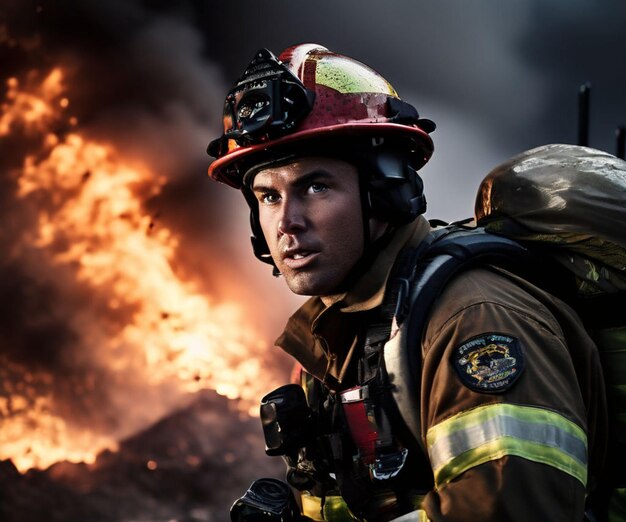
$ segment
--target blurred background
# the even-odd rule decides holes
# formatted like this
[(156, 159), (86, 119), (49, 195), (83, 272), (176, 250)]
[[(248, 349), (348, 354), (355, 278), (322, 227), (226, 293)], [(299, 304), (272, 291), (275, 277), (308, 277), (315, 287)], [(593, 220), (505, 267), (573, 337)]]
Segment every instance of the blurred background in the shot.
[(578, 87), (587, 81), (592, 85), (589, 145), (616, 153), (615, 127), (626, 122), (625, 3), (575, 0), (504, 2), (482, 0), (304, 1), (138, 0), (4, 0), (0, 8), (0, 343), (0, 521), (228, 521), (228, 508), (256, 476), (281, 476), (282, 464), (264, 455), (257, 405), (262, 396), (288, 379), (291, 363), (273, 347), (273, 340), (301, 299), (291, 295), (251, 253), (245, 203), (239, 193), (208, 181), (206, 144), (219, 134), (224, 95), (258, 49), (265, 46), (277, 54), (288, 45), (311, 41), (365, 62), (390, 80), (402, 97), (437, 124), (434, 159), (422, 170), (429, 206), (427, 217), (453, 220), (471, 216), (476, 188), (486, 172), (516, 153), (546, 143), (577, 143)]

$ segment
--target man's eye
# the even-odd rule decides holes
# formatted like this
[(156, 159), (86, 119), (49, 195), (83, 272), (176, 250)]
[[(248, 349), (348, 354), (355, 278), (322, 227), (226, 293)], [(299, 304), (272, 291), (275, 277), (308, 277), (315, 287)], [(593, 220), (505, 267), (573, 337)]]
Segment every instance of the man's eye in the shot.
[(279, 199), (279, 198), (278, 194), (274, 193), (264, 193), (260, 195), (259, 199), (261, 203), (267, 204), (271, 204), (276, 203)]
[(322, 183), (312, 183), (309, 187), (309, 191), (312, 193), (319, 193), (324, 192), (328, 190), (328, 186)]

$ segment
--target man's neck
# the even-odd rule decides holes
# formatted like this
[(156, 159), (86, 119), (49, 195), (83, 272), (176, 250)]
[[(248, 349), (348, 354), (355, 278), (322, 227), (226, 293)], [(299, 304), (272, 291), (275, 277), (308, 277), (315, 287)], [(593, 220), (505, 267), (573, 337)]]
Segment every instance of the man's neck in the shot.
[(319, 297), (325, 307), (329, 307), (338, 302), (342, 302), (342, 309), (356, 311), (360, 309), (369, 309), (377, 305), (382, 298), (387, 277), (399, 250), (409, 242), (419, 242), (429, 231), (428, 222), (421, 216), (417, 221), (395, 230), (391, 233), (378, 239), (373, 245), (375, 249), (365, 254), (363, 259), (355, 266), (339, 292)]

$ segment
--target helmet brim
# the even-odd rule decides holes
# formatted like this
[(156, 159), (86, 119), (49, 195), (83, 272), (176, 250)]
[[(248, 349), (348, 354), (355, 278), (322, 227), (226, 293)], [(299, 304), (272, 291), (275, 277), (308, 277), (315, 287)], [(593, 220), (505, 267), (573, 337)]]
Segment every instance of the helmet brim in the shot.
[(238, 189), (242, 187), (244, 172), (242, 166), (245, 165), (245, 170), (254, 166), (255, 157), (259, 156), (288, 147), (304, 140), (327, 140), (335, 136), (339, 138), (354, 136), (391, 137), (407, 138), (416, 143), (419, 152), (423, 154), (422, 158), (417, 158), (418, 168), (425, 164), (432, 155), (434, 148), (433, 142), (427, 132), (416, 126), (410, 126), (393, 123), (384, 123), (362, 122), (331, 125), (326, 127), (309, 129), (297, 132), (272, 141), (238, 149), (227, 154), (211, 163), (208, 170), (208, 175), (213, 179)]

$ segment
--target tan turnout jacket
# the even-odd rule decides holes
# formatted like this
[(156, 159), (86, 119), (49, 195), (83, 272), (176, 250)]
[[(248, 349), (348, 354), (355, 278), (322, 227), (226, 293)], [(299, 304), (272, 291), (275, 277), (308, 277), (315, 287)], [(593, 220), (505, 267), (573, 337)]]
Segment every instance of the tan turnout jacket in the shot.
[[(418, 350), (423, 356), (420, 394), (422, 437), (435, 477), (435, 485), (411, 517), (416, 520), (486, 522), (491, 521), (581, 521), (591, 477), (602, 463), (606, 433), (606, 411), (601, 368), (596, 348), (575, 314), (567, 305), (521, 278), (494, 267), (467, 270), (450, 282), (434, 306)], [(293, 315), (277, 344), (333, 391), (354, 386), (355, 355), (359, 349), (368, 312), (381, 304), (388, 275), (401, 247), (418, 244), (430, 230), (426, 221), (422, 218), (398, 230), (388, 247), (378, 256), (371, 269), (344, 295), (310, 299)]]

